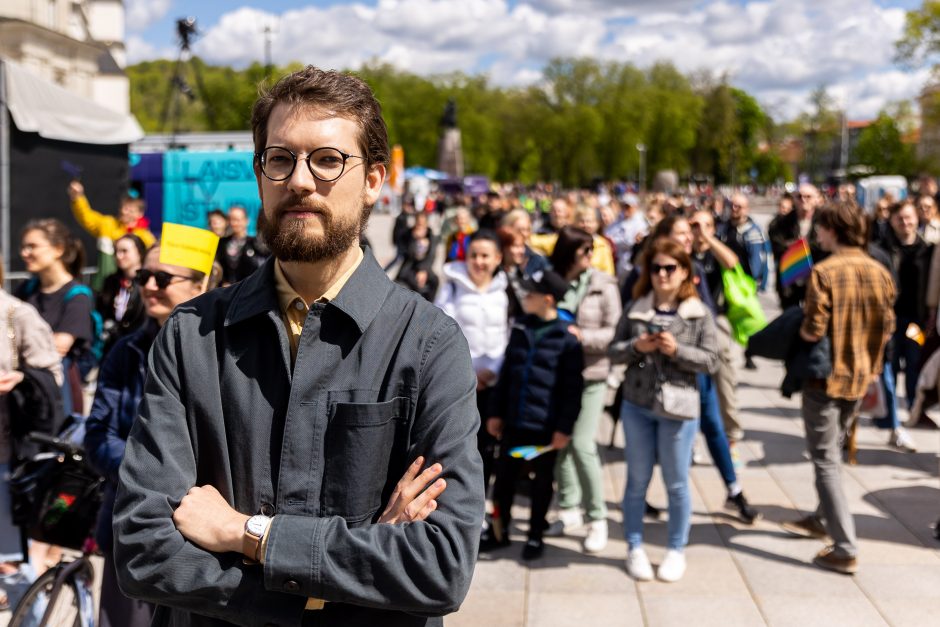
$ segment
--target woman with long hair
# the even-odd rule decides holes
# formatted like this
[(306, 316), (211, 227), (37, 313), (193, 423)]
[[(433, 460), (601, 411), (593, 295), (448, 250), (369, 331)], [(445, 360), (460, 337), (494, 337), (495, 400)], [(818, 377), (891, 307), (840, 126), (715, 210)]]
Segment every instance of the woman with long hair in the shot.
[(627, 572), (634, 579), (643, 581), (653, 579), (652, 567), (643, 547), (643, 519), (646, 493), (655, 464), (659, 462), (668, 496), (668, 534), (666, 554), (658, 569), (658, 578), (668, 582), (680, 580), (686, 569), (684, 551), (690, 528), (691, 504), (688, 482), (693, 441), (698, 428), (698, 374), (714, 371), (718, 361), (715, 323), (709, 310), (697, 296), (691, 258), (682, 246), (671, 240), (660, 237), (647, 248), (640, 278), (634, 289), (634, 302), (619, 322), (609, 353), (613, 361), (628, 364), (623, 390), (622, 421), (626, 443), (627, 481), (623, 502), (625, 537), (628, 545)]
[(114, 244), (114, 254), (116, 271), (105, 278), (95, 306), (102, 317), (104, 330), (106, 337), (104, 351), (105, 355), (120, 338), (137, 330), (146, 321), (146, 313), (139, 290), (136, 284), (136, 276), (141, 267), (146, 250), (144, 242), (136, 235), (129, 233), (117, 239)]
[(573, 321), (568, 330), (581, 342), (585, 364), (582, 374), (584, 381), (580, 412), (575, 423), (571, 441), (559, 454), (555, 470), (558, 486), (561, 532), (580, 526), (583, 520), (582, 508), (587, 519), (588, 532), (583, 545), (585, 552), (596, 553), (606, 547), (608, 534), (602, 467), (596, 444), (596, 433), (604, 407), (610, 363), (607, 352), (622, 312), (618, 284), (612, 275), (592, 267), (595, 239), (586, 231), (573, 227), (562, 227), (550, 261), (555, 271), (570, 283), (570, 287), (558, 307), (570, 313)]
[[(14, 428), (7, 395), (24, 380), (26, 371), (30, 369), (47, 371), (53, 386), (61, 382), (61, 367), (60, 358), (54, 343), (52, 330), (32, 306), (14, 297), (0, 287), (0, 324), (5, 328), (0, 346), (0, 612), (9, 608), (9, 600), (6, 588), (10, 586), (25, 587), (26, 574), (19, 570), (26, 557), (23, 553), (22, 534), (13, 523), (9, 484), (9, 479), (13, 469), (22, 456), (17, 450), (14, 433), (32, 430), (28, 428)], [(3, 284), (3, 266), (0, 262), (0, 286)]]
[(24, 227), (21, 238), (21, 255), (27, 270), (34, 276), (17, 290), (16, 296), (33, 306), (52, 329), (56, 349), (63, 361), (63, 401), (66, 415), (74, 412), (83, 413), (82, 381), (94, 363), (91, 352), (94, 331), (92, 319), (94, 304), (91, 291), (78, 281), (85, 258), (83, 245), (60, 221), (53, 219), (43, 219), (30, 222)]
[[(710, 373), (698, 373), (701, 408), (701, 417), (700, 428), (705, 440), (710, 455), (725, 484), (727, 491), (726, 508), (736, 510), (741, 521), (750, 525), (759, 517), (759, 513), (748, 501), (738, 480), (730, 445), (724, 426), (714, 376)], [(679, 244), (687, 254), (692, 255), (694, 239), (690, 221), (683, 216), (673, 215), (660, 222), (650, 236), (652, 244), (661, 239), (669, 239)], [(699, 298), (709, 310), (713, 317), (717, 317), (718, 311), (713, 299), (705, 270), (701, 265), (693, 261), (693, 282)]]

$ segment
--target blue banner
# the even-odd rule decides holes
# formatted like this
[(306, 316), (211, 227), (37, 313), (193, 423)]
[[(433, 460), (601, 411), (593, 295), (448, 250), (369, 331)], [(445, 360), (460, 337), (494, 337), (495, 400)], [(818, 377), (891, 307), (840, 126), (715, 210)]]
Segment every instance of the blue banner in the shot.
[[(162, 221), (170, 222), (203, 228), (207, 228), (207, 213), (215, 208), (227, 213), (231, 206), (238, 205), (245, 207), (249, 221), (249, 233), (255, 234), (257, 216), (260, 206), (257, 184), (252, 167), (253, 153), (246, 151), (209, 152), (196, 152), (176, 151), (162, 154)], [(139, 165), (144, 166), (151, 155), (139, 155), (143, 158)], [(132, 178), (138, 181), (138, 168), (134, 167)], [(140, 171), (140, 179), (150, 178)], [(157, 198), (147, 198), (148, 202)]]

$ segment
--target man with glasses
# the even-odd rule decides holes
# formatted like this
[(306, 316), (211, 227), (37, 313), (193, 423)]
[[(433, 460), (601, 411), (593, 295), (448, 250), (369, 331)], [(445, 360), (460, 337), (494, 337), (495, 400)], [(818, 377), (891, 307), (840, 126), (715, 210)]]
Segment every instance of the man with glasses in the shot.
[(283, 78), (257, 100), (251, 118), (256, 151), (254, 165), (262, 207), (258, 226), (274, 256), (241, 283), (209, 293), (174, 311), (153, 345), (150, 375), (139, 418), (129, 436), (115, 508), (115, 558), (123, 591), (159, 605), (154, 625), (442, 625), (441, 615), (457, 610), (468, 589), (478, 549), (484, 509), (481, 461), (475, 444), (479, 420), (475, 402), (476, 381), (466, 341), (454, 321), (417, 294), (393, 285), (359, 237), (384, 182), (389, 154), (386, 128), (372, 91), (358, 78), (308, 67)]
[(814, 263), (822, 260), (827, 254), (816, 244), (816, 234), (813, 228), (815, 211), (822, 205), (823, 200), (816, 187), (805, 182), (799, 186), (795, 210), (772, 221), (769, 227), (768, 232), (776, 269), (776, 287), (782, 310), (801, 303), (806, 292), (806, 280), (801, 280), (789, 286), (782, 286), (779, 268), (781, 257), (792, 244), (802, 238), (808, 242)]
[(749, 199), (743, 194), (737, 193), (731, 196), (730, 212), (728, 220), (719, 225), (717, 233), (719, 240), (733, 251), (739, 259), (745, 272), (753, 278), (761, 291), (765, 290), (768, 277), (767, 244), (764, 235), (760, 228), (750, 216)]

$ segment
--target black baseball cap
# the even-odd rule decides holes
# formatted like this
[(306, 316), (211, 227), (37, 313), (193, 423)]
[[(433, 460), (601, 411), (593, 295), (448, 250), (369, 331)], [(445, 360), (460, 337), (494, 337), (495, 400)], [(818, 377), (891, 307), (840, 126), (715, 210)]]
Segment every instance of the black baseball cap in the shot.
[(520, 283), (521, 287), (528, 292), (552, 295), (556, 303), (562, 300), (570, 287), (569, 283), (561, 276), (552, 270), (543, 270), (534, 273), (530, 276), (524, 278)]

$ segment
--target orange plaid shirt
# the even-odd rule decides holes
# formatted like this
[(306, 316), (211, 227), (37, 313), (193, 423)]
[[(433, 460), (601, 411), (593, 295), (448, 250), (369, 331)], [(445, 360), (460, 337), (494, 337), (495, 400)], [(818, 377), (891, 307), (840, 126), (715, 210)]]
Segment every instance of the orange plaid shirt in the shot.
[(818, 264), (813, 270), (807, 286), (802, 329), (806, 334), (818, 337), (829, 335), (832, 345), (832, 372), (826, 381), (826, 395), (832, 398), (855, 400), (864, 396), (873, 374), (879, 374), (883, 366), (884, 347), (895, 328), (895, 314), (893, 308), (896, 296), (896, 288), (889, 272), (860, 248), (844, 248)]

